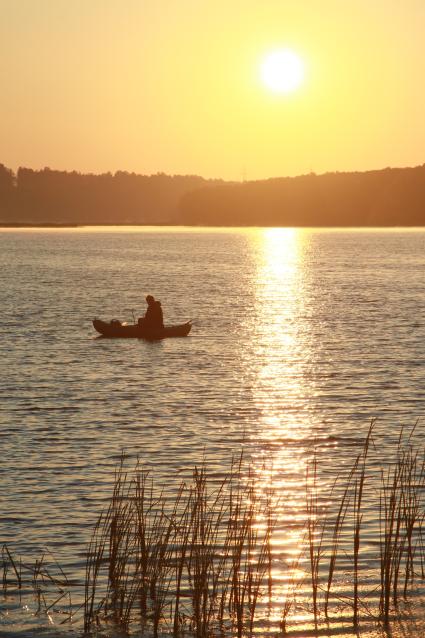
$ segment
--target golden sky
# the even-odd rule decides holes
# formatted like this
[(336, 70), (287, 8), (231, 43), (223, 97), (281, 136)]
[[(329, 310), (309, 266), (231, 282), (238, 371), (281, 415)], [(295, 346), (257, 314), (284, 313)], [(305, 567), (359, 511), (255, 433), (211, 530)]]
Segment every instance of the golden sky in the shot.
[[(425, 0), (0, 0), (0, 162), (15, 169), (20, 165), (92, 172), (124, 170), (146, 173), (194, 174), (240, 180), (316, 172), (356, 170), (425, 163)], [(260, 67), (265, 55), (281, 48), (289, 48), (303, 60), (305, 71), (304, 83), (291, 94), (272, 93), (261, 81)]]

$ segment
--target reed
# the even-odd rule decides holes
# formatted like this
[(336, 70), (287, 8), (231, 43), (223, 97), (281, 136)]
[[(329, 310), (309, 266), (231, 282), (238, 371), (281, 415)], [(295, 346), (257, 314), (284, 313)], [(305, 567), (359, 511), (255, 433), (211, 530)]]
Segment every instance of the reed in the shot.
[(424, 460), (419, 458), (419, 452), (411, 443), (412, 433), (405, 439), (403, 430), (400, 435), (395, 464), (381, 471), (380, 509), (380, 570), (381, 580), (380, 619), (388, 625), (392, 606), (396, 610), (399, 603), (399, 590), (402, 583), (403, 599), (407, 598), (409, 583), (413, 585), (415, 578), (415, 570), (416, 556), (419, 555), (421, 567), (424, 548), (423, 537), (425, 474)]
[[(176, 635), (186, 630), (198, 638), (209, 637), (212, 633), (230, 631), (234, 636), (252, 635), (258, 599), (272, 586), (270, 541), (273, 518), (270, 494), (259, 493), (252, 470), (242, 471), (242, 458), (234, 462), (228, 476), (218, 485), (210, 480), (205, 465), (194, 469), (190, 484), (182, 483), (174, 498), (167, 497), (161, 490), (157, 490), (147, 472), (137, 467), (130, 475), (124, 472), (122, 463), (116, 474), (114, 491), (109, 508), (99, 519), (95, 527), (90, 545), (86, 573), (85, 632), (102, 623), (110, 623), (127, 632), (132, 625), (157, 637), (164, 628)], [(101, 586), (106, 576), (107, 586)]]
[[(155, 484), (152, 476), (139, 465), (128, 471), (124, 455), (116, 469), (110, 502), (95, 524), (87, 551), (83, 608), (85, 636), (103, 629), (112, 633), (158, 636), (165, 634), (203, 638), (214, 636), (248, 637), (277, 629), (270, 610), (280, 608), (280, 634), (297, 627), (297, 611), (307, 612), (315, 631), (343, 616), (358, 631), (363, 619), (372, 619), (387, 629), (410, 597), (410, 591), (425, 580), (425, 456), (414, 440), (415, 429), (402, 428), (390, 459), (379, 459), (377, 424), (372, 422), (363, 444), (350, 466), (328, 487), (316, 451), (306, 465), (305, 488), (305, 521), (300, 526), (297, 554), (288, 563), (272, 541), (276, 529), (287, 530), (286, 511), (272, 489), (273, 478), (264, 482), (264, 469), (254, 467), (242, 454), (234, 459), (224, 479), (217, 481), (204, 463), (171, 492)], [(68, 621), (73, 619), (70, 580), (47, 553), (31, 564), (15, 558), (8, 545), (2, 546), (2, 585), (5, 596), (31, 586), (38, 615), (49, 614), (69, 599)], [(374, 539), (364, 521), (368, 515), (378, 531)], [(273, 575), (275, 569), (287, 579), (285, 591)], [(371, 580), (364, 560), (365, 555), (376, 570)], [(378, 573), (379, 591), (375, 587)]]
[(364, 443), (363, 449), (360, 455), (356, 460), (350, 476), (354, 478), (353, 516), (354, 522), (353, 551), (353, 624), (357, 627), (359, 619), (359, 568), (360, 540), (361, 526), (363, 518), (362, 507), (366, 476), (366, 470), (368, 454), (373, 432), (375, 421), (372, 421)]
[[(8, 545), (4, 544), (1, 550), (2, 589), (5, 601), (8, 596), (17, 596), (20, 605), (24, 596), (30, 594), (37, 605), (33, 612), (36, 617), (45, 616), (49, 619), (51, 612), (57, 612), (62, 616), (61, 625), (73, 621), (74, 614), (71, 591), (72, 586), (66, 574), (51, 554), (47, 551), (33, 563), (24, 561), (13, 554)], [(67, 604), (63, 604), (66, 598)]]
[[(272, 574), (272, 534), (277, 523), (273, 509), (274, 495), (258, 488), (258, 480), (252, 467), (235, 459), (227, 477), (219, 485), (211, 480), (205, 465), (194, 469), (190, 482), (181, 484), (174, 499), (157, 489), (148, 473), (137, 467), (133, 473), (124, 473), (123, 462), (117, 472), (114, 491), (109, 508), (98, 521), (93, 536), (86, 580), (86, 630), (95, 625), (111, 622), (126, 632), (137, 623), (139, 629), (155, 636), (166, 630), (176, 636), (186, 632), (199, 638), (215, 635), (252, 636), (255, 630), (259, 600), (272, 602), (276, 588)], [(424, 460), (412, 443), (412, 431), (407, 437), (401, 432), (394, 460), (379, 469), (374, 458), (370, 463), (370, 450), (375, 448), (375, 422), (372, 422), (362, 448), (344, 478), (340, 474), (330, 490), (324, 491), (316, 454), (308, 464), (306, 472), (306, 516), (303, 546), (292, 564), (279, 563), (279, 569), (287, 573), (288, 585), (281, 615), (281, 632), (285, 633), (300, 590), (310, 595), (313, 624), (317, 630), (323, 617), (329, 621), (332, 607), (352, 609), (352, 625), (358, 627), (363, 617), (372, 615), (368, 599), (373, 593), (361, 568), (363, 523), (365, 512), (378, 499), (380, 593), (378, 608), (373, 611), (374, 620), (387, 624), (398, 605), (401, 591), (404, 600), (424, 563), (423, 531), (425, 482)], [(341, 594), (338, 564), (340, 556), (352, 557), (351, 593)], [(333, 516), (326, 504), (333, 504), (338, 497), (340, 503)], [(101, 580), (106, 576), (107, 587), (101, 596)], [(380, 471), (380, 484), (376, 494), (376, 476)]]
[(306, 525), (308, 548), (308, 557), (310, 568), (310, 582), (313, 610), (314, 623), (317, 630), (319, 612), (318, 597), (320, 589), (320, 564), (322, 556), (323, 540), (324, 532), (325, 528), (321, 521), (319, 505), (317, 477), (317, 457), (314, 455), (311, 463), (307, 465), (306, 476), (306, 512), (307, 516)]
[[(345, 478), (340, 474), (328, 493), (320, 498), (321, 482), (317, 458), (315, 452), (306, 472), (306, 515), (304, 545), (296, 564), (306, 562), (308, 579), (303, 581), (304, 594), (308, 594), (311, 601), (313, 623), (317, 630), (321, 615), (329, 622), (332, 600), (336, 609), (352, 609), (352, 623), (356, 628), (364, 617), (372, 618), (387, 627), (397, 615), (401, 595), (404, 603), (408, 600), (409, 588), (424, 579), (424, 544), (423, 529), (425, 514), (425, 464), (423, 452), (413, 444), (414, 427), (408, 434), (402, 427), (393, 459), (385, 462), (376, 458), (375, 431), (376, 422), (372, 421), (361, 452), (355, 459)], [(375, 509), (380, 532), (375, 544), (379, 549), (378, 559), (380, 580), (378, 608), (372, 608), (368, 600), (375, 596), (375, 587), (370, 585), (360, 566), (363, 548), (362, 539), (362, 528), (365, 512), (369, 512)], [(341, 554), (352, 561), (351, 594), (339, 592), (342, 569), (338, 571), (338, 561)], [(282, 612), (281, 629), (285, 634), (290, 610), (297, 601), (286, 599)], [(323, 504), (330, 500), (333, 510), (336, 496), (339, 500), (339, 505), (333, 517)], [(352, 540), (351, 552), (348, 540), (351, 534)], [(372, 447), (375, 458), (369, 458)], [(293, 584), (293, 592), (298, 588)]]

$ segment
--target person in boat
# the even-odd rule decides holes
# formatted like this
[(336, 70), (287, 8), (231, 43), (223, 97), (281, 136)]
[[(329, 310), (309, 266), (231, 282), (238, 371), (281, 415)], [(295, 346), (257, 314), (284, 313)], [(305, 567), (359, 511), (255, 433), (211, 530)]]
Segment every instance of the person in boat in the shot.
[(163, 313), (160, 301), (156, 300), (152, 295), (147, 295), (146, 300), (148, 307), (144, 317), (139, 319), (138, 323), (139, 327), (142, 327), (150, 331), (155, 331), (164, 328), (163, 317)]

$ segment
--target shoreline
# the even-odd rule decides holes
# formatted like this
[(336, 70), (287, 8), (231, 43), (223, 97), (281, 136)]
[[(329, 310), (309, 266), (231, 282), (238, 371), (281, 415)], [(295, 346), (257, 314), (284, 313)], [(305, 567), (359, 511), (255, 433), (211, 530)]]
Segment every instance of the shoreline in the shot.
[(125, 223), (55, 223), (45, 222), (41, 223), (21, 222), (0, 222), (0, 228), (9, 229), (54, 228), (59, 228), (115, 227), (119, 228), (142, 227), (171, 227), (180, 228), (184, 227), (197, 228), (281, 228), (308, 229), (308, 228), (329, 229), (398, 229), (424, 229), (425, 225), (398, 224), (378, 225), (322, 225), (308, 226), (304, 225), (280, 226), (265, 224), (234, 225), (210, 224), (193, 224), (170, 222)]

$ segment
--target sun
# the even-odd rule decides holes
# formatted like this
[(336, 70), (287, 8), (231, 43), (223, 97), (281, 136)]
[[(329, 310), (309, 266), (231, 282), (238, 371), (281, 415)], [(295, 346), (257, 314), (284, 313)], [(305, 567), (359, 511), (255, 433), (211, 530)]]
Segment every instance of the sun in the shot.
[(304, 64), (300, 57), (294, 52), (288, 49), (282, 49), (269, 53), (264, 59), (261, 66), (261, 74), (262, 80), (266, 87), (275, 92), (284, 93), (289, 93), (295, 91), (302, 83), (304, 79)]

